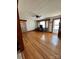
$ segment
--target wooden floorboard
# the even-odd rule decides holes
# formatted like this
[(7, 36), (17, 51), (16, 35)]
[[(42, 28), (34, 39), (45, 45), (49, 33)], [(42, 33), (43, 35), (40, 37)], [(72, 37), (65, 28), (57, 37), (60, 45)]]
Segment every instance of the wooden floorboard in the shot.
[(57, 34), (48, 33), (44, 32), (38, 32), (32, 31), (34, 32), (29, 32), (23, 33), (23, 37), (24, 47), (24, 52), (23, 50), (25, 58), (26, 59), (60, 59), (61, 55), (61, 41), (58, 39)]

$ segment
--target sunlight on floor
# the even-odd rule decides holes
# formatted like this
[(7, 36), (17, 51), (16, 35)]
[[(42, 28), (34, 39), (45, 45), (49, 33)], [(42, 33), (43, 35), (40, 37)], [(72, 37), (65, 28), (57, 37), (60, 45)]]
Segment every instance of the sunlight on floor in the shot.
[(58, 40), (59, 40), (57, 36), (58, 35), (52, 35), (52, 41), (51, 41), (53, 45), (57, 46), (56, 45), (58, 44)]
[(45, 35), (44, 34), (41, 36), (41, 40), (45, 41)]

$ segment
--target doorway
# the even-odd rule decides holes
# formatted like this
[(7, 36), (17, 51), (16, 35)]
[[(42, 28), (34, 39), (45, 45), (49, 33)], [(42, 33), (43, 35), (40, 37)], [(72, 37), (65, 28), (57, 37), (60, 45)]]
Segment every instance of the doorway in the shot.
[(41, 21), (40, 24), (41, 25), (42, 25), (44, 29), (45, 27), (45, 21)]
[(60, 19), (55, 19), (53, 22), (53, 30), (52, 28), (53, 33), (54, 33), (58, 34), (59, 28)]

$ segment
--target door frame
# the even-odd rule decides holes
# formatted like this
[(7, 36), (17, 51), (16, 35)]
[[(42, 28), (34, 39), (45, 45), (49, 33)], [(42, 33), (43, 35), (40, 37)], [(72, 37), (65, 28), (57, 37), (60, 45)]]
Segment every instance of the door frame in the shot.
[(60, 22), (58, 23), (61, 23), (61, 17), (57, 17), (59, 18), (53, 18), (52, 25), (52, 33), (53, 33), (54, 21), (60, 19)]

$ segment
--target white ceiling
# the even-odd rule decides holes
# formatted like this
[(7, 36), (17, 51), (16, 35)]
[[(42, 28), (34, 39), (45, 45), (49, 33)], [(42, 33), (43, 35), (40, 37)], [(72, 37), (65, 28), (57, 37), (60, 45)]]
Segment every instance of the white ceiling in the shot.
[[(25, 19), (29, 18), (33, 18), (34, 17), (31, 16), (38, 15), (45, 17), (52, 17), (58, 15), (60, 15), (61, 11), (61, 0), (19, 0), (19, 5), (18, 6), (20, 17), (20, 18)], [(34, 19), (35, 19), (36, 18), (34, 18)]]

